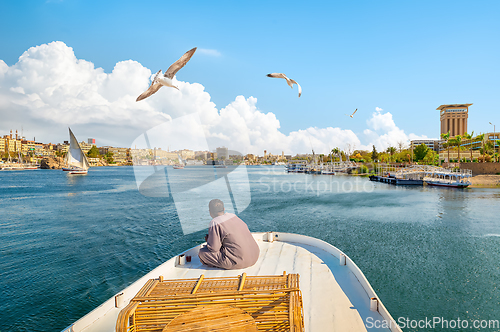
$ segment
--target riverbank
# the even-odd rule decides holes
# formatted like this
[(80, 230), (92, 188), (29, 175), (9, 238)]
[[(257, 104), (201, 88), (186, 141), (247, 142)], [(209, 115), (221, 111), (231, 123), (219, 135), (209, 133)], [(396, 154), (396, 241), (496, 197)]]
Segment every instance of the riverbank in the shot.
[(500, 188), (500, 175), (477, 175), (470, 178), (471, 183), (472, 183), (470, 187), (473, 188)]

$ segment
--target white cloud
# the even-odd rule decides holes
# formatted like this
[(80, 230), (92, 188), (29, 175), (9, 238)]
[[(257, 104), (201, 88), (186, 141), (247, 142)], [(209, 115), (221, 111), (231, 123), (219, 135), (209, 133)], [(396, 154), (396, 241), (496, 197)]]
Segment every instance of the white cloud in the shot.
[[(72, 48), (60, 41), (29, 48), (15, 65), (9, 66), (0, 59), (0, 133), (5, 134), (11, 129), (23, 127), (25, 132), (43, 142), (60, 142), (67, 139), (67, 126), (71, 126), (80, 141), (90, 137), (96, 138), (98, 145), (130, 146), (134, 139), (147, 130), (170, 119), (197, 112), (200, 117), (210, 147), (224, 146), (237, 151), (262, 155), (264, 150), (274, 154), (283, 152), (290, 154), (310, 152), (312, 147), (317, 153), (325, 153), (335, 147), (343, 149), (348, 145), (371, 150), (372, 143), (380, 150), (417, 135), (407, 135), (395, 125), (391, 114), (378, 107), (367, 122), (369, 128), (364, 131), (364, 146), (353, 130), (329, 127), (325, 128), (312, 127), (291, 132), (287, 134), (280, 131), (280, 123), (275, 114), (257, 109), (257, 98), (238, 96), (228, 105), (220, 109), (211, 101), (211, 97), (201, 84), (173, 80), (179, 89), (162, 88), (154, 96), (140, 102), (134, 100), (149, 87), (152, 72), (134, 60), (118, 62), (111, 73), (105, 73), (102, 68), (95, 68), (93, 63), (76, 58)], [(199, 50), (214, 55), (220, 54), (216, 50)]]
[[(105, 73), (102, 68), (95, 68), (93, 63), (76, 58), (72, 49), (61, 42), (53, 42), (30, 48), (22, 55), (17, 63), (10, 67), (0, 61), (0, 109), (4, 120), (0, 124), (0, 130), (5, 133), (9, 130), (24, 127), (25, 131), (45, 141), (60, 142), (67, 136), (67, 126), (82, 128), (73, 132), (83, 141), (87, 137), (101, 138), (100, 145), (111, 144), (121, 145), (132, 136), (164, 121), (179, 112), (178, 108), (189, 104), (188, 109), (195, 109), (203, 87), (196, 85), (187, 86), (179, 81), (181, 92), (174, 89), (166, 89), (147, 102), (135, 102), (136, 97), (148, 88), (151, 71), (135, 61), (130, 60), (117, 63), (111, 73)], [(193, 90), (198, 98), (192, 98)]]
[(375, 112), (372, 113), (372, 117), (366, 121), (369, 128), (364, 130), (363, 132), (365, 136), (370, 143), (368, 148), (371, 149), (371, 145), (374, 145), (380, 151), (386, 150), (390, 146), (397, 147), (399, 142), (407, 143), (410, 140), (428, 138), (425, 136), (420, 136), (413, 134), (406, 135), (404, 131), (398, 127), (396, 125), (390, 112), (382, 113), (383, 109), (376, 106)]
[(211, 56), (215, 56), (218, 57), (222, 55), (220, 52), (214, 49), (210, 49), (198, 48), (197, 51), (203, 54)]

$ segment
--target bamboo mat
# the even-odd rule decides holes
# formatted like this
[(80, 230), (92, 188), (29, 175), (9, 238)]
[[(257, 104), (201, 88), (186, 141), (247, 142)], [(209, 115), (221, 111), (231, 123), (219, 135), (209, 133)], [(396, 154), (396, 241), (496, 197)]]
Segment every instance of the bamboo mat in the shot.
[[(150, 279), (124, 309), (120, 313), (117, 320), (116, 331), (125, 332), (147, 331), (152, 332), (160, 332), (177, 317), (184, 314), (191, 319), (183, 323), (191, 323), (198, 320), (195, 314), (200, 307), (225, 306), (238, 309), (252, 318), (258, 331), (289, 331), (300, 332), (304, 331), (302, 298), (299, 286), (299, 274), (284, 274), (272, 276), (247, 276), (244, 272), (241, 276), (233, 277), (226, 277), (206, 278), (202, 275), (195, 279), (186, 279), (164, 280), (161, 276), (157, 279)], [(215, 311), (209, 311), (214, 313), (212, 320), (221, 319), (220, 314)], [(204, 314), (204, 320), (208, 322), (211, 316)]]

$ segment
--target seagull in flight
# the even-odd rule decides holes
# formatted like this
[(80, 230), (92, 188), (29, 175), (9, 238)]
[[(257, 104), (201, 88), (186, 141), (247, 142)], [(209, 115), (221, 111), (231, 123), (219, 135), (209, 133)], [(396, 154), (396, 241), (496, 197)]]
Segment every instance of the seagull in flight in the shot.
[(286, 80), (288, 85), (293, 89), (293, 84), (296, 84), (298, 87), (298, 97), (302, 96), (301, 95), (302, 90), (300, 85), (294, 80), (287, 77), (285, 74), (281, 73), (272, 73), (267, 75), (268, 77), (277, 78), (282, 78)]
[(158, 91), (162, 86), (172, 87), (178, 90), (178, 87), (174, 86), (172, 80), (175, 75), (181, 68), (185, 66), (187, 62), (191, 59), (197, 48), (196, 47), (186, 52), (179, 60), (178, 60), (171, 65), (167, 70), (163, 76), (161, 76), (162, 72), (161, 69), (157, 72), (148, 89), (137, 98), (136, 101), (142, 100), (152, 95)]
[(351, 117), (349, 118), (353, 118), (354, 114), (356, 113), (357, 109), (355, 109), (355, 110), (351, 115), (347, 114), (344, 115)]

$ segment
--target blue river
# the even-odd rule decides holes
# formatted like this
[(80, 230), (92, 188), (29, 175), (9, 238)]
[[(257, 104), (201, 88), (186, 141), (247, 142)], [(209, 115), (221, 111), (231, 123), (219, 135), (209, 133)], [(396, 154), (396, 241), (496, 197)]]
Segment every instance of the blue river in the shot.
[[(248, 166), (247, 170), (249, 182), (249, 205), (238, 213), (252, 231), (277, 231), (303, 234), (321, 239), (341, 249), (358, 265), (395, 320), (408, 322), (433, 319), (479, 321), (500, 320), (500, 191), (495, 189), (454, 189), (423, 187), (402, 187), (370, 182), (367, 178), (345, 176), (286, 174), (283, 167)], [(90, 169), (87, 176), (69, 176), (60, 170), (0, 171), (0, 331), (60, 331), (160, 264), (178, 253), (203, 242), (206, 228), (185, 235), (172, 197), (145, 195), (138, 188), (133, 167), (102, 167)], [(194, 168), (187, 167), (180, 171), (184, 180), (195, 176)], [(409, 326), (403, 331), (431, 331)], [(498, 328), (484, 328), (480, 331), (498, 331)], [(198, 204), (196, 194), (190, 204)], [(207, 207), (206, 226), (210, 222)], [(462, 330), (437, 328), (432, 330)]]

